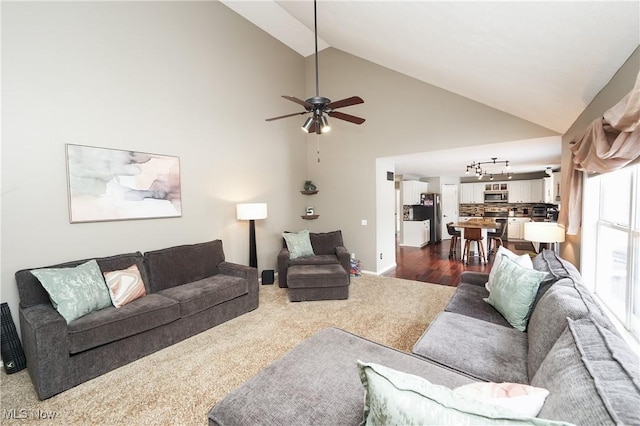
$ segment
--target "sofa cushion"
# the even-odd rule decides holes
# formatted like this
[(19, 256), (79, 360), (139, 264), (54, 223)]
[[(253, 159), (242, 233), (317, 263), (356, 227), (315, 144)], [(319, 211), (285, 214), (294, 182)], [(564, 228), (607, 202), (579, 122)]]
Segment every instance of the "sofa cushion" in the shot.
[(180, 316), (184, 318), (248, 293), (248, 280), (238, 277), (221, 274), (217, 274), (197, 281), (166, 289), (158, 293), (180, 303)]
[(450, 425), (473, 424), (549, 425), (555, 423), (541, 419), (521, 415), (501, 406), (485, 403), (460, 395), (446, 387), (433, 384), (427, 379), (373, 363), (364, 363), (359, 361), (358, 366), (360, 377), (365, 389), (365, 402), (363, 422), (368, 425)]
[(530, 379), (534, 376), (541, 363), (566, 326), (566, 318), (579, 319), (588, 316), (594, 317), (609, 328), (612, 327), (598, 305), (585, 287), (577, 283), (571, 278), (561, 278), (547, 290), (534, 309), (529, 320), (528, 331), (529, 338), (528, 357), (528, 375)]
[(482, 299), (489, 297), (489, 293), (484, 286), (461, 282), (457, 287), (454, 294), (446, 306), (445, 311), (461, 314), (507, 327), (511, 327), (507, 320), (494, 308)]
[(150, 282), (151, 292), (157, 292), (165, 289), (200, 280), (215, 274), (218, 264), (226, 259), (220, 239), (208, 242), (190, 245), (182, 245), (148, 252), (144, 254), (148, 267)]
[(551, 392), (538, 416), (542, 418), (570, 421), (580, 425), (631, 424), (640, 424), (640, 362), (637, 355), (632, 351), (620, 336), (604, 328), (593, 317), (575, 321), (569, 319), (566, 327), (533, 378), (531, 384), (548, 389)]
[(532, 306), (540, 283), (546, 274), (520, 265), (516, 261), (512, 260), (503, 254), (503, 258), (496, 271), (491, 285), (489, 297), (484, 299), (488, 303), (497, 309), (507, 320), (513, 327), (521, 331), (525, 331), (526, 329)]
[(339, 264), (338, 258), (334, 255), (315, 255), (310, 257), (291, 259), (288, 266), (301, 265), (320, 265)]
[[(38, 304), (46, 303), (50, 303), (50, 299), (48, 294), (40, 282), (31, 272), (33, 268), (16, 271), (15, 276), (20, 298), (20, 306), (24, 308)], [(140, 251), (135, 253), (121, 254), (113, 256), (100, 258), (95, 259), (102, 272), (124, 269), (134, 264), (138, 266), (143, 280), (146, 284), (148, 282), (144, 259)], [(86, 259), (62, 263), (45, 267), (48, 268), (68, 268), (77, 266), (93, 259)], [(149, 292), (148, 286), (146, 291)]]
[(53, 305), (68, 323), (92, 312), (111, 306), (111, 299), (102, 273), (95, 259), (74, 267), (68, 268), (47, 268), (32, 270), (32, 274), (36, 276), (49, 295)]
[(483, 381), (500, 382), (528, 383), (526, 360), (527, 348), (527, 333), (467, 316), (449, 312), (442, 312), (437, 316), (414, 346), (412, 352), (417, 355), (455, 369)]
[(338, 246), (343, 246), (343, 242), (341, 230), (334, 231), (325, 233), (310, 233), (310, 241), (313, 248), (313, 252), (317, 255), (335, 255), (335, 248)]
[(534, 309), (540, 299), (554, 283), (563, 278), (570, 278), (577, 283), (582, 283), (582, 278), (579, 272), (572, 264), (561, 258), (553, 250), (543, 249), (532, 261), (534, 269), (547, 273), (546, 277), (544, 278), (539, 287), (538, 293), (534, 302), (533, 307)]
[(177, 302), (157, 294), (151, 294), (141, 298), (137, 299), (119, 308), (112, 306), (92, 313), (80, 318), (68, 325), (69, 349), (71, 354), (77, 353), (147, 331), (179, 319), (180, 315), (180, 308)]

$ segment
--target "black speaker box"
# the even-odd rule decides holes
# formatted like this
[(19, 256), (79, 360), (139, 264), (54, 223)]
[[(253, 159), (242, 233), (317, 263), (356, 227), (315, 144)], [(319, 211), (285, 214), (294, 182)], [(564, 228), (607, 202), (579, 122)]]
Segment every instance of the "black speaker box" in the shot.
[(0, 352), (6, 373), (11, 374), (26, 368), (26, 360), (11, 314), (10, 309), (7, 303), (0, 304), (1, 335), (0, 340)]
[(274, 270), (266, 270), (262, 271), (262, 283), (263, 285), (268, 284), (273, 284), (274, 282)]

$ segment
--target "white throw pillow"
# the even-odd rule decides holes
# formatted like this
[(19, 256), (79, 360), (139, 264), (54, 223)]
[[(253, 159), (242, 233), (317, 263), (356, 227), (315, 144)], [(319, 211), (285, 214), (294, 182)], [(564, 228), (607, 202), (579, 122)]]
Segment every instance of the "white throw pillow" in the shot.
[(455, 394), (467, 397), (482, 402), (501, 406), (524, 416), (532, 417), (536, 417), (544, 404), (546, 398), (549, 394), (548, 390), (542, 388), (516, 383), (502, 383), (478, 382), (459, 387), (454, 390)]
[(531, 269), (533, 268), (532, 260), (528, 254), (518, 255), (501, 245), (496, 253), (493, 265), (489, 275), (488, 282), (484, 285), (487, 291), (491, 292), (491, 286), (495, 277), (495, 272), (502, 260), (502, 255), (506, 255), (510, 259), (514, 261), (521, 266)]
[(450, 389), (433, 383), (422, 377), (395, 370), (378, 364), (357, 361), (358, 370), (365, 392), (363, 418), (361, 424), (366, 425), (459, 425), (546, 425), (567, 425), (567, 423), (527, 416), (495, 404), (489, 404), (461, 395)]

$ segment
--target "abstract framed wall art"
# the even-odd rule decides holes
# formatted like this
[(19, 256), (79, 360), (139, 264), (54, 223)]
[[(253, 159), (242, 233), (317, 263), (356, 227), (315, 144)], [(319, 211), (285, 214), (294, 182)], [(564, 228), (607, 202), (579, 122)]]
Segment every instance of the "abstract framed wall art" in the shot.
[(67, 172), (70, 223), (105, 221), (181, 217), (180, 157), (70, 144), (66, 144)]

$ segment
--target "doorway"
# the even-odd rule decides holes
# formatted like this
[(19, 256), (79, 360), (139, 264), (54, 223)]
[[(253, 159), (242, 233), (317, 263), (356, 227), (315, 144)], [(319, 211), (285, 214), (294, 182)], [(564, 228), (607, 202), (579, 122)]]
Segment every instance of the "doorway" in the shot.
[(458, 194), (458, 184), (443, 184), (441, 187), (442, 195), (441, 200), (442, 216), (442, 220), (441, 224), (442, 228), (442, 239), (451, 239), (450, 235), (448, 233), (446, 224), (450, 222), (457, 222), (459, 217)]

